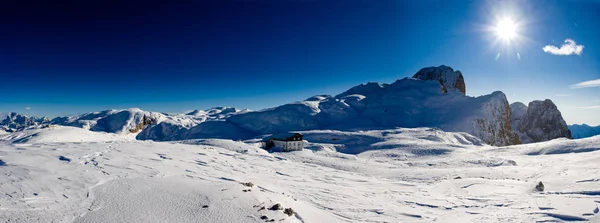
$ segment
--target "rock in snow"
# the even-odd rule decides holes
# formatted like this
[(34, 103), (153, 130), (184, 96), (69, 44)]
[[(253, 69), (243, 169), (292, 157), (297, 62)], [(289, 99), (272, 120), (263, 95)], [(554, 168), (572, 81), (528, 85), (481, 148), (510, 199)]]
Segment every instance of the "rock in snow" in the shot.
[(511, 116), (512, 126), (515, 131), (520, 137), (521, 141), (524, 143), (540, 142), (562, 137), (571, 138), (571, 133), (559, 110), (551, 100), (547, 99), (543, 101), (531, 101), (528, 106), (525, 106), (521, 102), (511, 104), (512, 115)]

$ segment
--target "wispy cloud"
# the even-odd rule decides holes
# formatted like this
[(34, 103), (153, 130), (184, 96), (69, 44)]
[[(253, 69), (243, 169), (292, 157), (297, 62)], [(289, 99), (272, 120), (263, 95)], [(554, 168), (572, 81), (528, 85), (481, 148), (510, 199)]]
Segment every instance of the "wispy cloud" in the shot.
[(543, 47), (543, 51), (554, 55), (570, 55), (575, 54), (580, 55), (583, 51), (584, 45), (577, 45), (575, 41), (571, 39), (566, 39), (563, 44), (560, 48), (552, 45), (547, 45)]
[(600, 79), (595, 79), (597, 80), (591, 80), (578, 83), (570, 86), (570, 88), (583, 88), (596, 87), (600, 87)]
[(559, 97), (569, 97), (573, 95), (569, 94), (557, 94), (554, 96)]
[(581, 107), (579, 108), (586, 109), (600, 109), (600, 105), (596, 105), (598, 106), (591, 106)]
[(25, 107), (25, 110), (31, 110), (31, 107)]

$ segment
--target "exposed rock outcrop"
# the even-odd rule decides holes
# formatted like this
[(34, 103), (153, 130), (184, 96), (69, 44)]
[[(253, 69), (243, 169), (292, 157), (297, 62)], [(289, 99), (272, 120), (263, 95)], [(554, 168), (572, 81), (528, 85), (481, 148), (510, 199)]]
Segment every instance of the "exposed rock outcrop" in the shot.
[(132, 129), (128, 130), (132, 133), (136, 133), (143, 129), (147, 126), (149, 125), (153, 125), (157, 123), (157, 120), (153, 118), (149, 117), (148, 117), (144, 115), (140, 122)]
[(6, 114), (6, 116), (4, 120), (0, 121), (0, 125), (4, 126), (5, 128), (14, 129), (18, 129), (34, 125), (35, 124), (34, 120), (24, 115), (13, 112)]
[(541, 142), (563, 137), (567, 138), (571, 138), (571, 132), (556, 105), (551, 100), (547, 99), (543, 101), (536, 100), (529, 103), (529, 106), (524, 107), (524, 104), (518, 102), (511, 105), (512, 114), (511, 115), (512, 127), (519, 136), (522, 142), (525, 143)]
[(466, 95), (466, 88), (463, 76), (461, 72), (457, 70), (455, 71), (450, 67), (442, 65), (438, 67), (430, 67), (424, 68), (418, 71), (413, 77), (418, 79), (425, 80), (438, 80), (442, 86), (445, 92), (450, 91), (458, 91)]

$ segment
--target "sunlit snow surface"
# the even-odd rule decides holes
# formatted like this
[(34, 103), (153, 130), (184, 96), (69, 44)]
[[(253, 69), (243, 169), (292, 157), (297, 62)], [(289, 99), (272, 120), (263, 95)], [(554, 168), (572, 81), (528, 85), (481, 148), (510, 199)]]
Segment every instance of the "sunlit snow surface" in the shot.
[[(126, 136), (95, 132), (71, 127), (56, 127), (0, 135), (0, 222), (264, 222), (272, 219), (276, 222), (506, 222), (598, 221), (600, 201), (600, 136), (578, 140), (557, 139), (549, 142), (506, 147), (485, 146), (476, 138), (464, 133), (449, 133), (427, 128), (348, 132), (320, 130), (303, 132), (308, 143), (304, 151), (285, 153), (269, 153), (257, 147), (255, 143), (213, 139), (184, 141), (177, 143), (138, 141)], [(290, 217), (281, 210), (267, 210), (277, 202), (284, 208), (292, 208), (296, 214)], [(545, 186), (545, 192), (535, 192), (534, 187), (541, 180)], [(253, 182), (253, 187), (243, 186), (243, 182)]]

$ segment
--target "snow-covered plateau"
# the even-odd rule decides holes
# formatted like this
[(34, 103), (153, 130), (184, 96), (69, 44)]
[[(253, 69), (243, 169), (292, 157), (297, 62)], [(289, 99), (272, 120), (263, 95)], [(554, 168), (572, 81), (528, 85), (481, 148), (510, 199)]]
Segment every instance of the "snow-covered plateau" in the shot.
[[(173, 114), (145, 111), (135, 108), (94, 112), (67, 117), (30, 117), (16, 113), (0, 113), (0, 222), (306, 222), (529, 222), (600, 221), (600, 138), (587, 126), (567, 126), (557, 106), (550, 100), (538, 100), (525, 104), (518, 102), (509, 105), (506, 95), (499, 91), (476, 97), (467, 96), (465, 81), (461, 72), (446, 66), (422, 68), (411, 78), (403, 78), (389, 84), (368, 83), (355, 86), (337, 95), (316, 95), (305, 100), (257, 111), (223, 107)], [(293, 131), (303, 150), (283, 153), (265, 149), (273, 136), (284, 135)]]
[[(314, 130), (302, 132), (307, 144), (303, 151), (284, 153), (268, 153), (251, 140), (246, 142), (218, 139), (205, 139), (170, 142), (139, 141), (128, 135), (89, 131), (82, 128), (59, 126), (0, 134), (0, 222), (318, 222), (530, 222), (597, 221), (600, 202), (600, 136), (577, 140), (561, 139), (538, 143), (501, 147), (488, 146), (477, 138), (466, 133), (452, 133), (430, 128), (421, 128), (360, 131)], [(534, 189), (539, 182), (543, 183), (544, 191)]]

